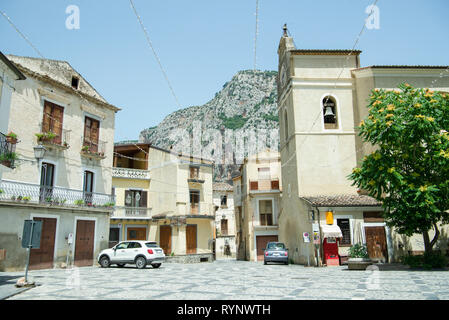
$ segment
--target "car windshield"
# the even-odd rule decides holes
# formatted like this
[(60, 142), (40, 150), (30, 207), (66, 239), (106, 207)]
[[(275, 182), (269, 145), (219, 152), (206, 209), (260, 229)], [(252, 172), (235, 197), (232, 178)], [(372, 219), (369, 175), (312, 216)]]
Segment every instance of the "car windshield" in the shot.
[(126, 249), (128, 247), (129, 243), (130, 242), (121, 242), (123, 243), (119, 243), (115, 248), (116, 249)]
[(269, 243), (267, 247), (267, 249), (272, 250), (281, 249), (285, 249), (285, 245), (282, 243)]
[(155, 242), (147, 242), (146, 245), (148, 248), (154, 248), (158, 247), (157, 243)]

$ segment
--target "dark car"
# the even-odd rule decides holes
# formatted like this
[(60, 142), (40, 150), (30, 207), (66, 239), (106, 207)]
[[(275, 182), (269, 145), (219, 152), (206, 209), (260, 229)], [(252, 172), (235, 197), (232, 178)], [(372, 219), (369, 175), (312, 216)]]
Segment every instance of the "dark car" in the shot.
[(269, 242), (267, 245), (266, 249), (264, 249), (264, 263), (266, 266), (267, 262), (280, 262), (288, 265), (288, 249), (286, 248), (284, 243), (278, 242)]

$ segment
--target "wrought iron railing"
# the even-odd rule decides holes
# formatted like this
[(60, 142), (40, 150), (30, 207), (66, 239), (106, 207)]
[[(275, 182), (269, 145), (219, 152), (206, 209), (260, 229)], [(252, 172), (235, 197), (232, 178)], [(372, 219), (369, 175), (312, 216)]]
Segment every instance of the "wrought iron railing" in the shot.
[(150, 171), (146, 170), (137, 169), (125, 168), (117, 167), (113, 167), (112, 176), (116, 178), (140, 179), (149, 180), (150, 178)]
[(1, 164), (14, 169), (15, 153), (15, 144), (9, 143), (7, 140), (6, 136), (2, 133), (0, 133), (0, 162)]
[(115, 204), (115, 196), (106, 194), (90, 192), (86, 192), (79, 190), (50, 186), (45, 186), (34, 184), (18, 182), (6, 181), (2, 180), (0, 183), (0, 201), (9, 201), (19, 203), (27, 203), (44, 204), (56, 206), (81, 207), (103, 208), (112, 208)]
[(83, 137), (83, 143), (81, 151), (84, 154), (104, 158), (106, 157), (105, 152), (106, 146), (106, 142), (101, 140), (93, 141), (87, 137)]
[(63, 147), (68, 148), (70, 144), (70, 134), (71, 130), (61, 129), (60, 128), (61, 133), (51, 132), (53, 131), (45, 132), (42, 128), (43, 128), (43, 124), (41, 123), (40, 127), (41, 127), (41, 133), (36, 134), (38, 142), (41, 143), (45, 145), (54, 145)]

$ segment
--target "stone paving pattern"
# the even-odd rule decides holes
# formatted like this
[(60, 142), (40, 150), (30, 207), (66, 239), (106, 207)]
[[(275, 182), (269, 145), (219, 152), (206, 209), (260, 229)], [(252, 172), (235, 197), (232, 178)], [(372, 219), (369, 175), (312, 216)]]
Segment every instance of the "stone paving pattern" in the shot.
[[(261, 300), (268, 299), (277, 300), (290, 299), (297, 300), (344, 299), (363, 300), (367, 299), (434, 300), (449, 300), (449, 271), (422, 271), (400, 270), (363, 271), (347, 270), (347, 266), (317, 268), (298, 265), (263, 265), (263, 263), (229, 260), (210, 263), (187, 264), (165, 263), (158, 270), (149, 266), (141, 271), (130, 264), (124, 268), (112, 267), (105, 269), (96, 266), (70, 269), (60, 269), (31, 271), (30, 276), (40, 285), (9, 298), (13, 300), (70, 299), (87, 299), (104, 300), (115, 299), (126, 300), (157, 299), (182, 300), (186, 299), (195, 300)], [(1, 275), (14, 277), (21, 274), (9, 272)]]

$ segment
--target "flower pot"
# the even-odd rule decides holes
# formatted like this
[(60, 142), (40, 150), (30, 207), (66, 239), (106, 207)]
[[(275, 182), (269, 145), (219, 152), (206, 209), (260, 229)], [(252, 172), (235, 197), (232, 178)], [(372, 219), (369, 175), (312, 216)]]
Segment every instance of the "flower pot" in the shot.
[(347, 262), (349, 271), (350, 270), (366, 270), (367, 267), (374, 263), (368, 258), (349, 258)]
[(17, 138), (6, 136), (6, 141), (11, 144), (16, 144), (17, 142)]

